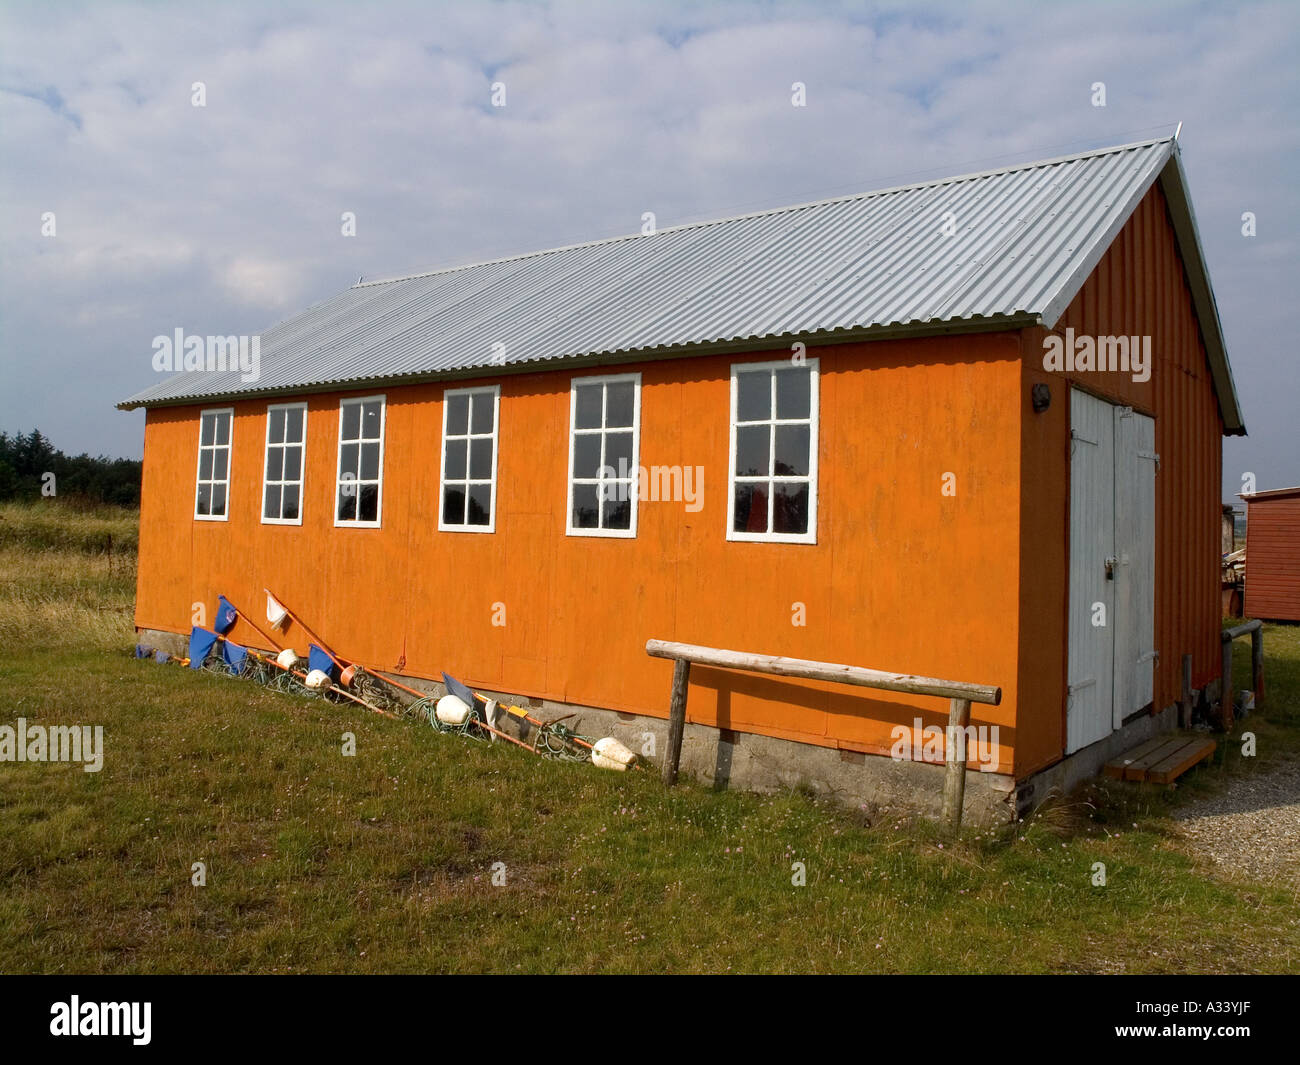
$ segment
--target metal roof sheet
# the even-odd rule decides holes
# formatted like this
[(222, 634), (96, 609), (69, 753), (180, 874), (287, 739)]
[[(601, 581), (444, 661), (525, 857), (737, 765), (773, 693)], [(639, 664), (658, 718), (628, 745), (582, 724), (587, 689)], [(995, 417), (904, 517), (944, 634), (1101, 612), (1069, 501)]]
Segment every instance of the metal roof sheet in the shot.
[(571, 246), (470, 265), (358, 284), (262, 333), (260, 378), (246, 383), (229, 370), (178, 373), (119, 404), (125, 408), (294, 392), (530, 368), (558, 359), (616, 360), (638, 354), (684, 354), (716, 344), (741, 345), (799, 337), (833, 340), (881, 331), (972, 328), (989, 323), (1055, 322), (1141, 198), (1176, 154), (1175, 140), (1165, 138), (1006, 168)]

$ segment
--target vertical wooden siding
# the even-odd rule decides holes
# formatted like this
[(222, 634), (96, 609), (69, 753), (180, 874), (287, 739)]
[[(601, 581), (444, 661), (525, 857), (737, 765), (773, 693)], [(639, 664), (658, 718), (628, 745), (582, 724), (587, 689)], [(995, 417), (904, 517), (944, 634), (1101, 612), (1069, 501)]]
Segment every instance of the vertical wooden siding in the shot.
[[(1205, 352), (1163, 196), (1157, 184), (1147, 194), (1053, 331), (1061, 335), (1068, 326), (1078, 335), (1152, 336), (1153, 365), (1150, 379), (1142, 384), (1120, 373), (1048, 373), (1042, 368), (1044, 329), (1024, 330), (1021, 543), (1022, 560), (1020, 690), (1022, 708), (1015, 769), (1018, 777), (1057, 760), (1063, 748), (1066, 714), (1066, 618), (1070, 436), (1068, 384), (1153, 416), (1160, 464), (1156, 480), (1155, 646), (1160, 656), (1155, 669), (1155, 707), (1160, 710), (1180, 698), (1182, 654), (1193, 655), (1193, 684), (1199, 688), (1219, 676), (1219, 536), (1223, 428)], [(1052, 389), (1052, 407), (1041, 416), (1031, 412), (1029, 392), (1035, 383), (1045, 383)]]
[[(642, 502), (635, 540), (565, 536), (570, 372), (504, 376), (501, 380), (497, 532), (489, 535), (437, 531), (442, 385), (388, 388), (382, 529), (335, 529), (332, 518), (340, 393), (309, 397), (303, 526), (263, 526), (259, 520), (266, 400), (235, 403), (230, 521), (192, 520), (198, 407), (152, 409), (147, 416), (137, 625), (187, 632), (193, 603), (211, 603), (219, 591), (261, 616), (264, 583), (276, 589), (345, 655), (433, 678), (444, 669), (479, 687), (664, 717), (672, 664), (644, 655), (650, 636), (1002, 685), (1003, 705), (975, 708), (975, 723), (1000, 725), (999, 768), (1009, 771), (1015, 741), (1020, 344), (1017, 334), (977, 335), (813, 348), (821, 369), (820, 500), (817, 545), (739, 543), (726, 541), (730, 365), (785, 356), (788, 351), (658, 361), (625, 367), (643, 373), (641, 463), (703, 467), (703, 509), (693, 514), (680, 502)], [(701, 669), (693, 670), (689, 717), (701, 723), (875, 753), (888, 752), (894, 724), (946, 722), (942, 701)], [(956, 496), (940, 494), (945, 473), (956, 475)], [(507, 611), (504, 628), (491, 624), (497, 603)], [(791, 624), (802, 603), (807, 625)]]
[(1300, 494), (1253, 500), (1248, 502), (1244, 609), (1249, 617), (1300, 621)]

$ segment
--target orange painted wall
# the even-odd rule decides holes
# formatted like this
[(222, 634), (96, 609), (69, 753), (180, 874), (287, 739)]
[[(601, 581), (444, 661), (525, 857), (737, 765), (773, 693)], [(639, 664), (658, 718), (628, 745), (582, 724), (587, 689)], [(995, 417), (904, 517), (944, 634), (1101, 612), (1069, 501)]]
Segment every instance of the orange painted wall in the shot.
[[(730, 365), (785, 356), (786, 351), (659, 361), (617, 368), (642, 372), (641, 463), (703, 467), (704, 507), (692, 514), (677, 502), (642, 502), (635, 540), (570, 537), (565, 534), (570, 371), (502, 376), (496, 533), (492, 535), (437, 531), (442, 384), (388, 388), (382, 529), (334, 529), (332, 521), (339, 397), (376, 393), (375, 389), (310, 396), (303, 526), (263, 526), (259, 520), (266, 400), (235, 402), (230, 521), (192, 520), (199, 406), (148, 411), (137, 626), (186, 632), (194, 602), (212, 603), (220, 591), (260, 618), (263, 585), (271, 586), (343, 654), (374, 665), (434, 678), (443, 669), (479, 687), (665, 717), (672, 664), (643, 653), (649, 637), (848, 663), (1003, 686), (1002, 706), (973, 708), (973, 722), (999, 725), (1001, 770), (1009, 771), (1017, 734), (1020, 498), (1022, 375), (1018, 334), (987, 334), (814, 348), (820, 361), (819, 508), (817, 545), (738, 544), (725, 540)], [(944, 723), (944, 701), (695, 668), (688, 709), (691, 721), (871, 752), (888, 752), (894, 723)], [(957, 496), (941, 495), (942, 476), (956, 474)], [(505, 604), (507, 625), (491, 625), (495, 603)], [(796, 602), (805, 604), (806, 627), (791, 625)]]
[[(1023, 429), (1021, 461), (1023, 472), (1020, 533), (1022, 575), (1019, 684), (1021, 709), (1015, 771), (1019, 777), (1058, 759), (1064, 747), (1069, 513), (1070, 400), (1066, 383), (1155, 417), (1156, 448), (1161, 460), (1156, 479), (1156, 532), (1155, 647), (1161, 653), (1155, 669), (1155, 708), (1161, 710), (1180, 698), (1183, 653), (1193, 654), (1193, 686), (1201, 688), (1219, 675), (1221, 462), (1223, 428), (1208, 363), (1163, 195), (1157, 185), (1149, 191), (1053, 331), (1061, 335), (1068, 326), (1078, 335), (1151, 335), (1154, 365), (1148, 382), (1134, 382), (1129, 375), (1106, 373), (1052, 374), (1042, 369), (1044, 329), (1023, 331), (1025, 381), (1021, 390)], [(1040, 416), (1030, 409), (1030, 386), (1042, 382), (1052, 389), (1052, 407)]]

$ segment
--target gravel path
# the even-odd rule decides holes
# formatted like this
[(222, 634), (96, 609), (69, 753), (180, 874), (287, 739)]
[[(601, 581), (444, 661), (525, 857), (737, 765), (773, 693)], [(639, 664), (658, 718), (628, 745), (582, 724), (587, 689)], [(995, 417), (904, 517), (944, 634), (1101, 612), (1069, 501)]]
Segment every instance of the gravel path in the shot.
[(1174, 815), (1183, 834), (1197, 854), (1207, 859), (1223, 873), (1259, 880), (1281, 880), (1300, 885), (1300, 761), (1288, 761), (1252, 776), (1239, 778), (1221, 794), (1189, 804)]

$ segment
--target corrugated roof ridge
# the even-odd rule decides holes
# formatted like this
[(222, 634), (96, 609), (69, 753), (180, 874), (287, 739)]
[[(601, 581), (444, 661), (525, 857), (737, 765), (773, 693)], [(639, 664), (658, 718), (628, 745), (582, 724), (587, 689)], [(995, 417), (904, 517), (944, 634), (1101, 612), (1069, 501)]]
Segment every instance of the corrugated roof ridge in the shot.
[[(1015, 172), (1050, 167), (1103, 155), (1117, 154), (1173, 140), (1170, 135), (1035, 161), (855, 193), (728, 216), (686, 223), (657, 229), (652, 236), (737, 222), (755, 218), (795, 212), (830, 205), (989, 178)], [(558, 253), (634, 240), (646, 239), (646, 234), (632, 233), (558, 246), (478, 261), (356, 282), (353, 289), (388, 285), (483, 267), (531, 259)]]

